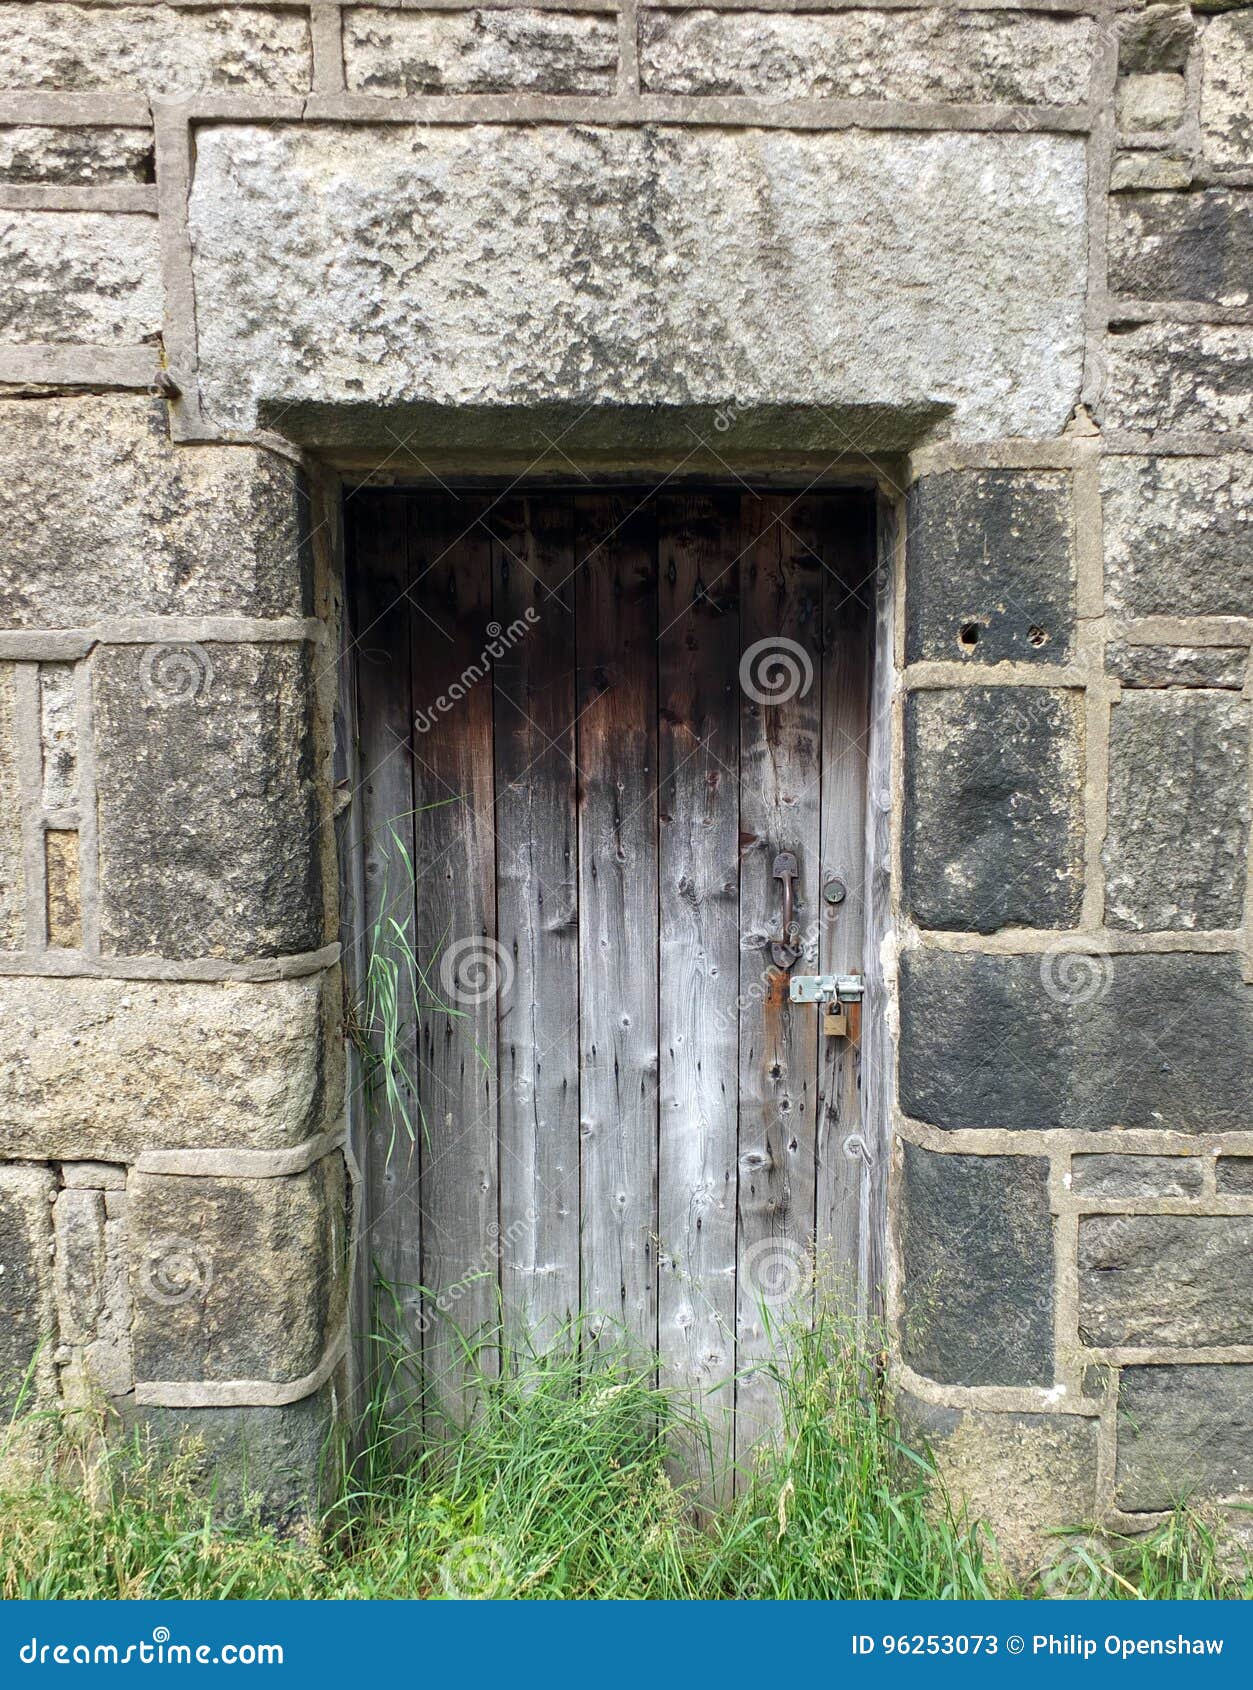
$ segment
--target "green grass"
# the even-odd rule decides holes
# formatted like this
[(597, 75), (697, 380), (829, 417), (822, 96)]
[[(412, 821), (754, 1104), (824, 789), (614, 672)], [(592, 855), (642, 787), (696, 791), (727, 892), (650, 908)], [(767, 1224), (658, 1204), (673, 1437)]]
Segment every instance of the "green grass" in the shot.
[[(364, 1448), (321, 1528), (301, 1539), (279, 1536), (255, 1517), (232, 1520), (197, 1491), (195, 1447), (168, 1464), (123, 1447), (89, 1470), (64, 1444), (56, 1459), (0, 1461), (0, 1597), (318, 1598), (491, 1596), (521, 1599), (968, 1597), (1021, 1594), (1000, 1570), (991, 1536), (948, 1503), (927, 1459), (905, 1451), (875, 1375), (875, 1357), (860, 1353), (833, 1321), (792, 1337), (788, 1365), (778, 1370), (783, 1436), (746, 1476), (739, 1497), (713, 1512), (697, 1508), (697, 1487), (674, 1462), (675, 1447), (708, 1451), (709, 1428), (656, 1388), (649, 1372), (625, 1351), (593, 1345), (578, 1331), (546, 1356), (523, 1358), (496, 1380), (481, 1379), (478, 1413), (435, 1454), (414, 1455), (414, 1429), (395, 1389), (382, 1390), (365, 1427)], [(1134, 1540), (1059, 1544), (1059, 1568), (1047, 1587), (1085, 1597), (1253, 1595), (1247, 1566), (1235, 1572), (1213, 1531), (1197, 1515), (1183, 1512), (1153, 1534)], [(29, 1420), (11, 1435), (23, 1443)]]

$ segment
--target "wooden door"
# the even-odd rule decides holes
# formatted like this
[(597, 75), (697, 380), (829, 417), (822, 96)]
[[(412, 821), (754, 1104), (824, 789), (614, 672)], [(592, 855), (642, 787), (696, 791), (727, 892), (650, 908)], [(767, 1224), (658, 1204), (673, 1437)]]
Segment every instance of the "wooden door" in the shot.
[(826, 1297), (863, 1312), (873, 1303), (869, 1152), (862, 1136), (857, 1042), (823, 1036), (817, 1009), (788, 1002), (789, 973), (770, 960), (783, 916), (778, 854), (795, 857), (796, 974), (861, 970), (872, 521), (870, 504), (855, 494), (559, 492), (462, 495), (359, 491), (347, 503), (365, 897), (365, 952), (373, 951), (374, 1095), (367, 1136), (365, 1254), (392, 1293), (398, 1322), (421, 1360), (431, 1404), (458, 1405), (469, 1342), (482, 1337), (479, 1365), (493, 1366), (499, 1344), (545, 1343), (579, 1314), (659, 1355), (662, 1381), (694, 1390), (738, 1460), (773, 1421), (768, 1363), (781, 1330)]

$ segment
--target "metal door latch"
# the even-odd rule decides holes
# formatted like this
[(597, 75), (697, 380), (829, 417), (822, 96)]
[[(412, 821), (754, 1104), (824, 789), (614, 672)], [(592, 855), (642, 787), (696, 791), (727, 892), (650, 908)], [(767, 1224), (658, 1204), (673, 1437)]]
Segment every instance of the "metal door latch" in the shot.
[(771, 958), (776, 967), (784, 971), (789, 970), (801, 955), (799, 924), (794, 919), (794, 883), (798, 872), (796, 855), (787, 851), (776, 854), (772, 868), (772, 877), (782, 883), (783, 906), (780, 937), (770, 942)]
[(864, 994), (864, 978), (860, 975), (819, 974), (792, 976), (789, 985), (789, 998), (792, 1003), (814, 1003), (822, 1006), (823, 1035), (856, 1039), (860, 1035), (861, 1006)]

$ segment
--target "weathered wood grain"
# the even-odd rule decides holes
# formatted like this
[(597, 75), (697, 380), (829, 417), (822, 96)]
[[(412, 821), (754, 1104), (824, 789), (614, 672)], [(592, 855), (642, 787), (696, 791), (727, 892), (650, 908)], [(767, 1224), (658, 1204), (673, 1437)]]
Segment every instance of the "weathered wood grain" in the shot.
[(572, 500), (567, 494), (504, 500), (491, 514), (493, 611), (504, 653), (494, 662), (498, 937), (512, 965), (512, 979), (500, 1002), (500, 1219), (502, 1294), (506, 1332), (518, 1343), (550, 1341), (579, 1309), (579, 994), (576, 779), (574, 759), (575, 649)]
[[(413, 1126), (418, 1120), (415, 981), (405, 956), (414, 931), (412, 713), (406, 505), (399, 497), (362, 492), (346, 503), (347, 545), (353, 562), (355, 659), (358, 733), (357, 770), (363, 841), (362, 972), (374, 981), (364, 1000), (371, 1017), (370, 1043), (375, 1055), (367, 1091), (361, 1162), (366, 1191), (360, 1252), (370, 1300), (367, 1332), (385, 1330), (420, 1358), (423, 1328), (421, 1238), (419, 1203), (422, 1144)], [(393, 1046), (397, 1102), (391, 1106), (377, 1066), (386, 1042)], [(401, 1371), (393, 1380), (398, 1397), (417, 1394), (421, 1382), (415, 1369)], [(374, 1388), (388, 1363), (378, 1345), (367, 1358), (367, 1374)], [(394, 985), (394, 1012), (384, 1011), (382, 1002)], [(407, 1405), (399, 1400), (392, 1405), (399, 1420)]]
[(877, 506), (877, 564), (873, 598), (872, 671), (870, 687), (865, 842), (866, 881), (864, 954), (866, 981), (862, 1047), (863, 1115), (871, 1165), (868, 1247), (866, 1251), (865, 1296), (872, 1312), (882, 1314), (886, 1274), (888, 1178), (891, 1146), (891, 1113), (895, 1090), (895, 1055), (890, 1016), (891, 983), (885, 976), (882, 948), (893, 929), (891, 902), (892, 875), (891, 794), (894, 734), (896, 556), (900, 532), (895, 505), (883, 496)]
[(729, 1467), (734, 1389), (738, 1098), (739, 808), (738, 568), (726, 572), (738, 534), (738, 496), (694, 494), (657, 500), (659, 559), (659, 688), (660, 1084), (659, 1185), (660, 1239), (659, 1343), (663, 1382), (693, 1398), (714, 1426), (716, 1446), (725, 1446), (721, 1470)]
[(781, 927), (781, 887), (771, 874), (776, 853), (790, 850), (797, 858), (796, 918), (807, 941), (800, 969), (812, 968), (819, 885), (820, 636), (822, 567), (803, 535), (815, 529), (818, 515), (805, 501), (772, 496), (743, 501), (743, 522), (751, 527), (741, 561), (741, 954), (739, 1206), (737, 1285), (738, 1378), (736, 1397), (736, 1456), (742, 1468), (756, 1442), (775, 1426), (777, 1401), (766, 1366), (776, 1351), (776, 1331), (811, 1305), (815, 1201), (815, 1126), (818, 1030), (813, 1008), (788, 1005), (788, 976), (769, 963), (768, 941)]
[(408, 504), (413, 671), (415, 812), (416, 948), (422, 975), (418, 1019), (418, 1088), (424, 1138), (421, 1171), (422, 1270), (429, 1324), (424, 1351), (429, 1411), (462, 1412), (468, 1349), (490, 1331), (493, 1343), (478, 1355), (478, 1364), (491, 1371), (499, 1316), (498, 1241), (497, 992), (506, 966), (496, 936), (493, 786), (493, 691), (486, 649), (491, 612), (490, 535), (481, 521), (487, 500), (472, 495), (427, 497)]
[[(868, 717), (868, 651), (866, 599), (872, 583), (874, 560), (863, 506), (830, 503), (814, 543), (823, 565), (821, 824), (822, 875), (818, 953), (819, 972), (860, 973), (864, 932), (864, 815)], [(864, 1313), (865, 1252), (868, 1247), (869, 1150), (862, 1131), (859, 1040), (820, 1036), (815, 1239), (820, 1295), (834, 1299), (843, 1314)], [(837, 879), (845, 891), (841, 903), (827, 903), (825, 889)]]
[[(398, 1294), (398, 1321), (424, 1352), (429, 1434), (464, 1407), (462, 1333), (490, 1335), (478, 1364), (493, 1368), (498, 1319), (514, 1344), (542, 1343), (578, 1311), (660, 1353), (663, 1380), (699, 1396), (740, 1469), (778, 1420), (771, 1366), (785, 1325), (811, 1314), (816, 1284), (869, 1314), (883, 1275), (891, 1051), (880, 943), (890, 920), (891, 578), (886, 556), (872, 596), (869, 502), (849, 495), (548, 493), (521, 496), (358, 494), (351, 510), (360, 800), (365, 927), (394, 919), (397, 956), (408, 942), (418, 955), (417, 1002), (401, 967), (400, 1052), (410, 1074), (417, 1142), (376, 1110), (367, 1130), (367, 1257)], [(864, 970), (869, 984), (860, 1045), (821, 1036), (818, 1010), (788, 1003), (788, 975), (769, 960), (783, 909), (773, 859), (782, 850), (797, 856), (798, 972)], [(707, 1497), (725, 1495), (725, 1474), (701, 1473)], [(837, 905), (821, 897), (831, 876), (846, 888)], [(871, 598), (877, 613), (871, 682)]]
[(594, 1324), (608, 1318), (652, 1351), (657, 1341), (658, 916), (657, 911), (656, 539), (653, 509), (625, 497), (588, 495), (575, 501), (576, 608), (580, 642), (576, 754), (579, 768), (579, 929), (581, 1011), (582, 1279), (584, 1307)]

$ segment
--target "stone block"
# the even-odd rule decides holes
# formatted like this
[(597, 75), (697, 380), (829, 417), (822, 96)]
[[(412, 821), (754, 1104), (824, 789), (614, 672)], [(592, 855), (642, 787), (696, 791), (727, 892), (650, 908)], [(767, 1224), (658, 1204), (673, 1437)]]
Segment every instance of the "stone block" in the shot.
[(1118, 65), (1119, 74), (1177, 72), (1184, 72), (1195, 33), (1195, 26), (1189, 6), (1173, 4), (1154, 4), (1120, 21)]
[(22, 794), (18, 760), (18, 733), (15, 715), (15, 665), (0, 662), (0, 949), (12, 951), (25, 948), (25, 890), (22, 821)]
[(154, 178), (153, 141), (150, 129), (89, 126), (69, 128), (32, 125), (0, 126), (0, 182), (76, 186), (100, 186), (151, 182)]
[(1253, 355), (1253, 329), (1245, 325), (1201, 325), (1150, 323), (1110, 335), (1107, 344), (1107, 389), (1103, 418), (1107, 427), (1144, 431), (1172, 430), (1220, 435), (1253, 428), (1253, 383), (1249, 382)]
[(1248, 615), (1253, 599), (1253, 456), (1233, 455), (1213, 457), (1106, 457), (1102, 463), (1106, 595), (1109, 612), (1114, 616)]
[(1185, 1365), (1124, 1368), (1120, 1384), (1116, 1473), (1116, 1504), (1127, 1511), (1162, 1511), (1206, 1493), (1230, 1498), (1253, 1490), (1253, 1365)]
[(1085, 1218), (1079, 1226), (1079, 1313), (1081, 1338), (1092, 1346), (1191, 1347), (1253, 1343), (1253, 1217), (1228, 1217), (1161, 1215), (1122, 1215)]
[(39, 1405), (54, 1391), (52, 1359), (56, 1344), (57, 1326), (52, 1267), (52, 1207), (56, 1183), (48, 1167), (0, 1165), (0, 1409), (6, 1421), (20, 1403), (26, 1408)]
[(1207, 158), (1218, 164), (1246, 166), (1253, 162), (1253, 11), (1239, 10), (1221, 17), (1206, 19), (1202, 34), (1203, 67), (1200, 100), (1200, 117), (1203, 149)]
[(57, 1196), (53, 1212), (55, 1236), (55, 1283), (61, 1343), (80, 1346), (94, 1339), (101, 1305), (105, 1272), (105, 1210), (102, 1192), (88, 1189), (65, 1189)]
[(333, 1495), (341, 1458), (336, 1422), (343, 1412), (343, 1386), (331, 1381), (317, 1393), (292, 1404), (274, 1407), (171, 1409), (135, 1405), (132, 1400), (119, 1406), (125, 1444), (163, 1462), (180, 1453), (191, 1484), (211, 1504), (214, 1520), (222, 1522), (258, 1515), (262, 1523), (286, 1532), (314, 1526)]
[(75, 810), (79, 801), (78, 778), (77, 712), (78, 708), (76, 667), (68, 663), (48, 663), (39, 666), (40, 730), (42, 757), (42, 803), (46, 810)]
[(1180, 191), (1190, 187), (1193, 180), (1193, 168), (1189, 159), (1172, 153), (1130, 150), (1116, 153), (1111, 172), (1111, 193), (1147, 191)]
[(150, 216), (89, 211), (8, 211), (0, 214), (0, 343), (45, 343), (132, 344), (157, 336), (162, 326), (163, 299), (156, 218)]
[(288, 1384), (311, 1373), (323, 1358), (343, 1314), (346, 1265), (346, 1187), (343, 1158), (337, 1151), (301, 1175), (256, 1179), (133, 1174), (128, 1183), (128, 1219), (134, 1311), (133, 1340), (136, 1377), (139, 1382), (260, 1380)]
[(83, 943), (79, 846), (79, 836), (77, 830), (47, 829), (44, 835), (46, 902), (46, 937), (49, 948), (81, 949)]
[(1109, 235), (1109, 286), (1114, 293), (1154, 301), (1186, 300), (1229, 306), (1248, 305), (1253, 284), (1253, 193), (1212, 189), (1192, 194), (1151, 192), (1119, 195), (1111, 200)]
[(300, 474), (289, 461), (266, 452), (234, 446), (172, 446), (165, 403), (144, 398), (83, 396), (0, 403), (0, 526), (6, 539), (0, 562), (0, 625), (7, 627), (79, 627), (113, 615), (304, 615), (311, 609), (308, 500)]
[(284, 1148), (324, 1131), (339, 1107), (343, 1062), (338, 1039), (328, 1036), (328, 1018), (338, 1010), (339, 978), (331, 975), (325, 1004), (318, 978), (263, 984), (209, 984), (0, 977), (0, 1012), (7, 1035), (0, 1047), (0, 1152), (6, 1156), (93, 1159), (130, 1163), (144, 1150), (188, 1148)]
[(1091, 19), (1034, 14), (945, 10), (816, 12), (719, 11), (699, 7), (681, 11), (644, 9), (641, 16), (640, 61), (642, 87), (648, 92), (691, 95), (746, 95), (777, 99), (851, 98), (932, 102), (1077, 105), (1086, 99), (1093, 44)]
[(944, 1127), (1112, 1129), (1122, 1126), (1197, 1133), (1248, 1131), (1248, 1074), (1253, 1063), (1253, 995), (1242, 981), (1238, 958), (1224, 955), (1110, 955), (1077, 940), (1075, 953), (1056, 945), (1040, 956), (995, 956), (912, 950), (901, 956), (900, 1100), (905, 1114)]
[(987, 664), (1004, 660), (1061, 663), (1072, 655), (1076, 613), (1074, 541), (1069, 477), (1057, 472), (975, 471), (927, 475), (909, 489), (907, 513), (906, 661), (962, 659)]
[(0, 89), (105, 90), (156, 95), (190, 94), (202, 90), (302, 93), (310, 87), (311, 51), (307, 18), (299, 10), (232, 4), (189, 7), (157, 4), (110, 5), (35, 3), (4, 7), (0, 22)]
[(97, 757), (102, 949), (110, 954), (241, 959), (317, 949), (325, 941), (319, 804), (317, 797), (312, 663), (308, 646), (205, 645), (100, 648), (93, 661)]
[(1217, 1189), (1220, 1194), (1241, 1195), (1253, 1195), (1253, 1157), (1233, 1157), (1219, 1157), (1216, 1166)]
[(900, 1245), (903, 1286), (902, 1355), (910, 1367), (939, 1382), (968, 1385), (1052, 1384), (1053, 1378), (1053, 1242), (1048, 1190), (1048, 1162), (1039, 1158), (937, 1154), (906, 1142), (900, 1202)]
[(990, 932), (1009, 925), (1056, 927), (1073, 924), (1080, 915), (1083, 887), (1083, 765), (1080, 694), (1050, 688), (972, 688), (911, 692), (906, 707), (904, 878), (906, 903), (912, 917), (924, 928)]
[(109, 1190), (124, 1190), (126, 1183), (126, 1170), (124, 1165), (97, 1161), (64, 1162), (60, 1170), (63, 1185), (68, 1189)]
[(904, 1440), (913, 1447), (929, 1449), (947, 1493), (966, 1504), (969, 1517), (989, 1524), (1008, 1572), (1024, 1581), (1055, 1563), (1063, 1547), (1058, 1533), (1083, 1527), (1096, 1516), (1097, 1420), (1081, 1416), (954, 1409), (930, 1404), (898, 1392), (897, 1409)]
[(345, 80), (350, 91), (386, 96), (518, 92), (557, 94), (609, 94), (615, 92), (618, 60), (618, 27), (615, 15), (485, 6), (471, 11), (423, 12), (364, 6), (350, 8), (344, 15)]
[(1249, 653), (1246, 647), (1137, 646), (1115, 639), (1106, 644), (1105, 665), (1107, 672), (1118, 678), (1126, 688), (1164, 688), (1168, 687), (1243, 690), (1249, 671)]
[(202, 129), (190, 209), (205, 404), (214, 419), (248, 425), (262, 408), (352, 406), (357, 429), (388, 439), (384, 418), (395, 405), (496, 408), (543, 405), (676, 407), (801, 405), (856, 415), (883, 431), (948, 411), (963, 437), (1055, 434), (1077, 399), (1087, 258), (1084, 143), (1062, 135), (827, 132), (663, 126), (439, 125), (427, 129), (225, 124)]
[(1106, 874), (1106, 923), (1112, 927), (1138, 930), (1225, 929), (1237, 927), (1242, 921), (1248, 853), (1249, 801), (1249, 704), (1224, 692), (1186, 691), (1127, 694), (1115, 705), (1111, 716), (1108, 821), (1103, 856)]
[(1186, 102), (1186, 85), (1183, 75), (1171, 73), (1130, 74), (1119, 79), (1116, 91), (1116, 113), (1119, 133), (1128, 135), (1175, 129), (1183, 120)]
[(1070, 1189), (1075, 1196), (1088, 1199), (1131, 1199), (1143, 1197), (1198, 1195), (1202, 1188), (1202, 1163), (1199, 1158), (1172, 1156), (1139, 1156), (1112, 1154), (1080, 1154), (1073, 1157)]

